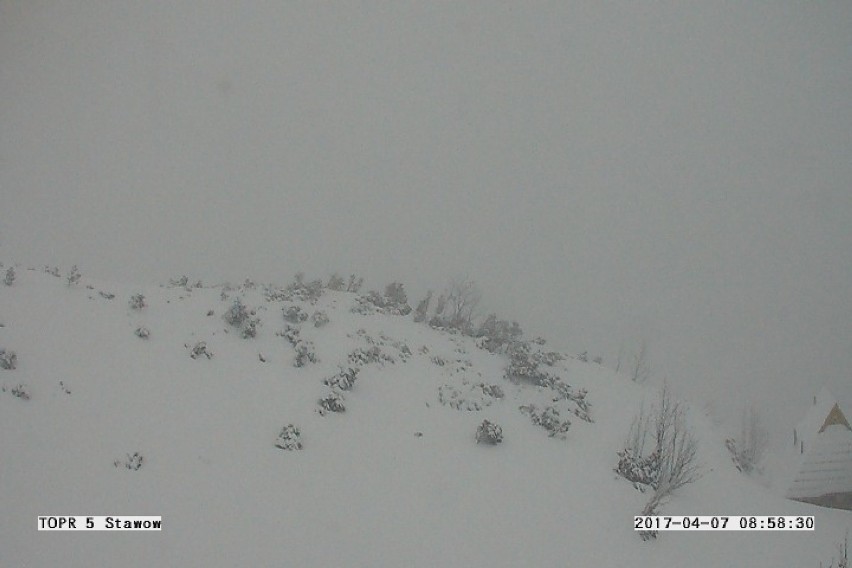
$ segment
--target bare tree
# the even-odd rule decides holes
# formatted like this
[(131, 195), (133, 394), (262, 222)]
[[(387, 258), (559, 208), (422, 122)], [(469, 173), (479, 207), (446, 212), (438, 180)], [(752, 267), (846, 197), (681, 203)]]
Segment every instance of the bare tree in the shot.
[(769, 435), (767, 430), (762, 426), (760, 417), (753, 404), (743, 409), (741, 420), (741, 430), (739, 438), (726, 440), (726, 446), (732, 454), (732, 458), (738, 470), (748, 474), (758, 469), (768, 447), (769, 443)]
[[(661, 507), (682, 487), (695, 482), (701, 477), (700, 466), (697, 457), (697, 440), (687, 426), (685, 405), (673, 398), (666, 383), (661, 389), (658, 405), (654, 413), (653, 423), (655, 439), (655, 451), (658, 455), (659, 467), (653, 493), (642, 511), (641, 515), (657, 515)], [(656, 537), (656, 531), (644, 531), (639, 534), (645, 540)]]
[(469, 331), (472, 327), (472, 320), (478, 313), (477, 309), (481, 298), (481, 292), (475, 282), (466, 278), (458, 278), (451, 281), (446, 296), (446, 306), (447, 312), (445, 318), (446, 326), (463, 331)]
[(638, 352), (634, 357), (634, 364), (631, 373), (631, 381), (638, 383), (643, 383), (647, 381), (651, 373), (650, 361), (648, 352), (647, 343), (643, 340), (640, 345), (640, 348)]

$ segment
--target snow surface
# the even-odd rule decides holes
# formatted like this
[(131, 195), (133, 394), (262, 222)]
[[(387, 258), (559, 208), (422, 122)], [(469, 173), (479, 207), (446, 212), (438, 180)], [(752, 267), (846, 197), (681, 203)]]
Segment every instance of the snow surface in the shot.
[[(306, 311), (325, 310), (331, 322), (317, 329), (308, 321), (300, 325), (300, 338), (313, 342), (319, 362), (293, 367), (294, 347), (276, 332), (286, 328), (281, 309), (293, 302), (265, 301), (261, 288), (237, 288), (222, 298), (223, 288), (141, 288), (83, 278), (75, 287), (40, 270), (18, 268), (15, 284), (0, 287), (0, 347), (17, 352), (18, 368), (0, 373), (0, 504), (0, 567), (81, 566), (342, 566), (505, 567), (624, 566), (816, 566), (829, 563), (846, 531), (852, 530), (852, 513), (797, 503), (737, 472), (710, 417), (693, 412), (688, 418), (699, 440), (704, 477), (681, 491), (662, 513), (699, 515), (816, 515), (816, 531), (795, 533), (741, 532), (662, 533), (657, 541), (643, 543), (633, 530), (632, 519), (648, 498), (612, 472), (635, 412), (654, 398), (654, 391), (600, 366), (567, 358), (548, 369), (576, 389), (587, 388), (593, 424), (574, 417), (565, 439), (551, 438), (518, 409), (523, 404), (548, 402), (547, 389), (515, 385), (502, 378), (506, 359), (477, 348), (472, 339), (434, 330), (407, 317), (354, 314), (355, 294), (329, 291), (314, 305), (299, 303)], [(37, 532), (37, 516), (46, 515), (162, 515), (162, 532), (105, 533)], [(373, 345), (395, 360), (363, 365), (352, 390), (344, 393), (346, 412), (318, 414), (317, 400), (330, 390), (322, 381), (338, 372), (351, 351)], [(502, 386), (504, 399), (481, 398), (481, 411), (459, 410), (438, 402), (439, 389), (446, 384), (473, 398), (477, 382)], [(256, 338), (244, 339), (221, 318), (237, 296), (262, 320)], [(493, 446), (474, 442), (476, 429), (485, 418), (503, 427), (504, 442)], [(286, 451), (274, 447), (279, 432), (291, 422), (300, 429), (304, 450)], [(113, 465), (136, 451), (145, 458), (139, 471)], [(203, 340), (214, 357), (191, 359), (190, 348)], [(148, 307), (131, 310), (129, 298), (143, 292)], [(15, 398), (8, 390), (22, 383), (31, 399)], [(142, 325), (151, 331), (147, 340), (133, 334)]]

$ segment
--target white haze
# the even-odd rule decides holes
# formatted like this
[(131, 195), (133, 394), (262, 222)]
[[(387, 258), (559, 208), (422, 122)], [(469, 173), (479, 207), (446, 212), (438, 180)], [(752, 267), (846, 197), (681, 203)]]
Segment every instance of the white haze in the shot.
[(610, 366), (621, 348), (628, 354), (646, 340), (655, 372), (731, 417), (745, 400), (758, 400), (776, 429), (797, 417), (807, 397), (825, 381), (852, 383), (852, 5), (845, 2), (785, 2), (730, 4), (715, 2), (391, 2), (0, 2), (0, 253), (4, 261), (79, 267), (93, 277), (154, 283), (182, 273), (209, 281), (250, 278), (284, 282), (300, 269), (312, 277), (357, 270), (374, 288), (401, 279), (414, 297), (461, 274), (478, 281), (490, 308), (564, 349), (603, 355)]

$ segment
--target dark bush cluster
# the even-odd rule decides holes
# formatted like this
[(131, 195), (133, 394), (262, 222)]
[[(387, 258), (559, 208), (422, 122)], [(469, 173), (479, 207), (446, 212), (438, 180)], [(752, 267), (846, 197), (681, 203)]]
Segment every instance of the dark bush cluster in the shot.
[(495, 314), (490, 314), (480, 326), (476, 332), (477, 340), (477, 346), (492, 353), (505, 353), (510, 346), (515, 343), (520, 341), (523, 333), (519, 324), (514, 321), (499, 320)]
[(630, 448), (625, 448), (617, 452), (618, 462), (615, 471), (621, 476), (632, 483), (635, 488), (642, 492), (646, 491), (648, 487), (655, 489), (657, 488), (660, 471), (660, 456), (659, 452), (655, 450), (646, 456), (642, 456)]
[(338, 373), (328, 378), (324, 379), (323, 383), (331, 388), (342, 391), (348, 391), (352, 389), (357, 378), (359, 370), (357, 367), (349, 367), (347, 368), (341, 368)]
[(127, 454), (126, 460), (115, 460), (113, 465), (117, 468), (121, 466), (129, 470), (133, 470), (134, 471), (138, 470), (142, 467), (144, 460), (143, 456), (139, 452), (135, 452), (132, 454)]
[(476, 440), (477, 444), (482, 443), (486, 443), (491, 445), (495, 445), (503, 441), (503, 436), (502, 427), (487, 420), (484, 420), (477, 429), (476, 434)]
[(296, 352), (293, 364), (296, 367), (300, 368), (305, 366), (309, 363), (315, 363), (319, 360), (317, 356), (313, 342), (301, 339), (299, 327), (287, 326), (286, 330), (276, 332), (276, 335), (283, 337), (289, 342)]
[(331, 391), (317, 401), (319, 406), (318, 412), (323, 416), (328, 412), (333, 412), (338, 413), (345, 412), (344, 398), (343, 395), (335, 391)]
[(344, 279), (337, 273), (333, 273), (330, 277), (326, 285), (326, 288), (333, 291), (343, 291), (346, 285)]
[(281, 449), (290, 451), (297, 450), (302, 450), (303, 446), (301, 440), (301, 434), (300, 429), (292, 424), (288, 424), (281, 430), (275, 443), (275, 446)]
[(193, 359), (197, 359), (201, 357), (205, 357), (210, 360), (213, 356), (213, 354), (207, 347), (206, 342), (202, 341), (197, 343), (191, 348), (190, 353), (190, 357)]
[(222, 316), (226, 323), (234, 327), (241, 327), (246, 323), (250, 316), (248, 309), (243, 303), (240, 298), (235, 298), (227, 311)]
[(4, 283), (6, 286), (10, 286), (14, 283), (16, 276), (15, 271), (13, 267), (9, 267), (5, 272)]
[(571, 422), (568, 418), (563, 420), (557, 407), (551, 406), (546, 406), (542, 410), (531, 404), (520, 407), (521, 412), (529, 416), (533, 424), (537, 425), (548, 431), (549, 437), (557, 437), (564, 438), (566, 433), (570, 430)]
[(299, 272), (294, 276), (294, 281), (285, 289), (289, 300), (294, 300), (306, 302), (313, 304), (317, 302), (324, 292), (324, 287), (321, 280), (314, 280), (306, 283), (304, 273)]
[(17, 356), (15, 352), (10, 350), (0, 349), (0, 369), (9, 370), (14, 370), (17, 365)]
[(294, 305), (283, 308), (283, 317), (286, 322), (293, 324), (299, 324), (304, 322), (309, 318), (308, 314), (298, 306)]
[(374, 346), (367, 348), (357, 348), (348, 355), (348, 363), (351, 365), (363, 366), (369, 364), (374, 364), (383, 365), (387, 363), (395, 364), (395, 359), (391, 356), (384, 353), (379, 346)]
[(78, 269), (77, 265), (73, 265), (66, 278), (68, 286), (70, 286), (78, 284), (82, 276)]
[(478, 383), (469, 387), (466, 393), (451, 385), (447, 384), (439, 386), (438, 391), (438, 399), (441, 404), (460, 411), (481, 411), (482, 409), (491, 405), (495, 399), (502, 399), (504, 395), (502, 388), (497, 385), (491, 385), (484, 383)]
[(321, 310), (318, 310), (312, 313), (310, 319), (316, 328), (322, 327), (328, 324), (330, 320), (326, 312)]
[(412, 309), (408, 304), (406, 295), (403, 284), (396, 282), (387, 285), (383, 295), (376, 291), (372, 291), (365, 295), (358, 298), (359, 306), (356, 307), (359, 313), (369, 314), (370, 313), (378, 313), (389, 315), (405, 316), (411, 313)]
[(515, 383), (528, 383), (537, 386), (549, 386), (554, 382), (554, 378), (547, 373), (539, 370), (539, 364), (537, 359), (531, 351), (529, 342), (515, 342), (510, 345), (508, 352), (509, 358), (509, 363), (505, 371), (505, 377), (509, 380)]
[(31, 397), (28, 388), (23, 384), (19, 384), (10, 388), (10, 389), (4, 385), (5, 386), (0, 387), (0, 391), (4, 392), (8, 392), (12, 395), (22, 400), (29, 400)]

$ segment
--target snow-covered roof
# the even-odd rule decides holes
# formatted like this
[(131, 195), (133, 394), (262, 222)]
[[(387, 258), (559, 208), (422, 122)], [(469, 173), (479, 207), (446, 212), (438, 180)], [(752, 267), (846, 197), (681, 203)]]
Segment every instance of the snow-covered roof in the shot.
[(833, 424), (828, 426), (814, 437), (804, 455), (798, 472), (788, 490), (787, 496), (791, 498), (806, 498), (838, 493), (852, 492), (852, 431), (845, 424)]
[(815, 397), (813, 402), (808, 408), (804, 416), (796, 426), (797, 440), (804, 443), (805, 448), (807, 448), (823, 426), (827, 417), (838, 402), (836, 397), (827, 387), (823, 387)]
[(796, 429), (796, 438), (798, 463), (791, 468), (792, 480), (788, 486), (787, 496), (794, 499), (813, 498), (830, 494), (852, 492), (852, 429), (849, 425), (848, 419), (852, 412), (852, 407), (848, 407), (825, 385), (815, 397)]

